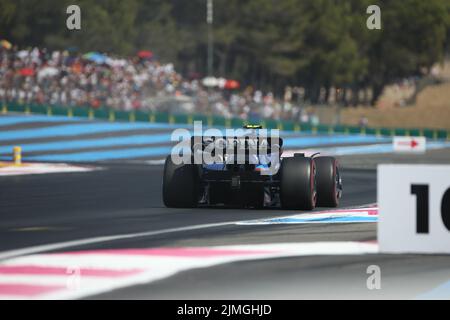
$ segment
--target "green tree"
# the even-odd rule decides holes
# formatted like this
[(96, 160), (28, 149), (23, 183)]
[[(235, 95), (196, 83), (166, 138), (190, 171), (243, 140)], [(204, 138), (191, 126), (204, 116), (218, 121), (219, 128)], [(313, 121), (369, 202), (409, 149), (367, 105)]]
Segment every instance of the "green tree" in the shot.
[(381, 1), (382, 15), (382, 29), (379, 34), (374, 36), (368, 55), (370, 61), (369, 70), (369, 81), (374, 93), (373, 103), (377, 100), (385, 85), (401, 78), (426, 73), (435, 62), (442, 60), (444, 51), (444, 42), (446, 38), (446, 29), (448, 18), (448, 11), (445, 6), (445, 1), (437, 0), (432, 0), (424, 2), (419, 0), (405, 0), (401, 2), (391, 0)]
[[(281, 94), (286, 85), (300, 85), (306, 88), (307, 98), (313, 103), (317, 102), (321, 88), (339, 87), (356, 91), (370, 87), (374, 91), (373, 104), (386, 85), (404, 77), (426, 74), (434, 63), (443, 59), (444, 53), (450, 49), (450, 3), (446, 0), (376, 0), (241, 0), (215, 0), (214, 31), (214, 75), (237, 79), (245, 85), (251, 85)], [(99, 51), (111, 54), (129, 55), (143, 49), (153, 50), (161, 61), (172, 62), (186, 75), (192, 72), (206, 74), (207, 46), (206, 0), (127, 0), (0, 0), (0, 38), (5, 38), (22, 47), (39, 46), (55, 49), (78, 47), (82, 52)], [(66, 7), (71, 4), (78, 4), (82, 10), (82, 31), (69, 31), (66, 27)], [(380, 5), (382, 15), (382, 30), (368, 30), (366, 26), (366, 8), (372, 4)]]

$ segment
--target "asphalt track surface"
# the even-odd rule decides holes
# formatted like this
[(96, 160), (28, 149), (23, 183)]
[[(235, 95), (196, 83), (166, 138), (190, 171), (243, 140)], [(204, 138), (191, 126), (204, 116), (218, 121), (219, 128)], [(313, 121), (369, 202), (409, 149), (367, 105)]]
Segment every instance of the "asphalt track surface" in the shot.
[[(257, 210), (246, 210), (231, 208), (168, 209), (163, 206), (161, 198), (162, 167), (139, 164), (102, 163), (102, 170), (85, 173), (79, 173), (5, 177), (0, 178), (0, 253), (28, 247), (95, 237), (131, 233), (156, 231), (183, 227), (290, 215), (299, 212), (273, 209)], [(450, 281), (450, 257), (442, 255), (390, 255), (372, 254), (349, 256), (319, 256), (284, 258), (229, 263), (213, 267), (185, 271), (168, 278), (147, 284), (125, 288), (91, 297), (97, 299), (242, 299), (354, 298), (361, 299), (417, 298)], [(81, 246), (65, 247), (63, 251), (95, 249), (232, 245), (286, 242), (345, 241), (376, 241), (376, 223), (318, 224), (247, 226), (231, 224), (208, 227), (98, 243)], [(343, 173), (345, 186), (341, 207), (358, 206), (376, 202), (376, 171), (372, 169), (353, 169), (345, 167)], [(382, 271), (382, 286), (380, 290), (369, 290), (366, 284), (368, 276), (366, 268), (371, 265), (378, 265)], [(449, 298), (449, 292), (446, 288), (443, 296), (432, 296), (439, 298)]]
[[(164, 207), (161, 194), (162, 166), (154, 166), (134, 164), (104, 164), (102, 170), (85, 173), (55, 174), (45, 175), (4, 177), (0, 180), (1, 200), (0, 250), (5, 251), (19, 248), (92, 237), (159, 230), (206, 224), (258, 219), (268, 217), (285, 216), (299, 212), (274, 209), (255, 210), (232, 208), (169, 209)], [(241, 226), (226, 226), (220, 229), (214, 228), (174, 235), (163, 235), (137, 243), (120, 243), (113, 246), (135, 247), (193, 245), (213, 245), (267, 242), (272, 234), (280, 241), (314, 241), (332, 239), (361, 240), (375, 240), (374, 225), (359, 225), (354, 235), (346, 235), (345, 226), (332, 237), (329, 232), (322, 236), (323, 230), (314, 230), (308, 227), (308, 232), (296, 233), (298, 227), (292, 228), (294, 232), (287, 232), (291, 227), (282, 230), (278, 230)], [(361, 170), (345, 170), (346, 194), (342, 201), (342, 207), (355, 206), (375, 202), (376, 177), (374, 170)]]
[[(178, 248), (257, 244), (351, 241), (363, 242), (376, 240), (376, 223), (238, 225), (232, 222), (291, 215), (302, 213), (271, 208), (263, 210), (244, 210), (237, 208), (168, 209), (163, 206), (161, 196), (162, 166), (148, 164), (147, 160), (160, 160), (172, 146), (168, 138), (173, 128), (167, 125), (90, 122), (73, 118), (37, 116), (27, 117), (13, 115), (0, 117), (0, 160), (10, 160), (12, 146), (19, 145), (23, 147), (24, 161), (41, 161), (76, 162), (86, 159), (85, 166), (101, 167), (101, 170), (79, 173), (62, 173), (0, 177), (0, 263), (5, 257), (31, 253), (62, 252), (85, 250), (174, 247)], [(363, 255), (319, 255), (234, 262), (206, 268), (191, 269), (151, 283), (135, 285), (89, 297), (95, 299), (287, 299), (314, 298), (331, 299), (450, 298), (450, 257), (442, 255), (396, 255), (367, 254)], [(414, 156), (386, 154), (378, 150), (373, 154), (338, 157), (343, 166), (344, 194), (341, 204), (343, 208), (376, 203), (376, 166), (381, 163), (450, 163), (450, 147)], [(292, 149), (337, 147), (350, 148), (352, 152), (389, 141), (372, 137), (295, 134), (289, 137)], [(381, 290), (369, 290), (367, 286), (367, 268), (372, 265), (379, 266), (381, 271)], [(82, 246), (78, 240), (89, 239), (111, 235), (115, 240), (93, 242)], [(119, 235), (141, 233), (141, 235), (125, 238)], [(77, 243), (68, 245), (67, 241)]]

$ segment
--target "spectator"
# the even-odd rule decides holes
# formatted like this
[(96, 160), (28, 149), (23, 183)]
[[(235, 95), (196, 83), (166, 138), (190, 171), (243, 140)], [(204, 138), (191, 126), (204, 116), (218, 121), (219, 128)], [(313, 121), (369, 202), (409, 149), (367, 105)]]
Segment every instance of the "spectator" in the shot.
[[(10, 49), (0, 49), (0, 102), (10, 102), (78, 107), (90, 107), (95, 108), (106, 107), (118, 110), (150, 110), (157, 111), (160, 106), (154, 102), (161, 98), (187, 96), (191, 98), (195, 106), (195, 113), (213, 114), (229, 118), (235, 117), (256, 121), (261, 118), (268, 119), (297, 119), (302, 116), (298, 107), (292, 104), (292, 93), (290, 88), (287, 89), (282, 102), (277, 101), (272, 92), (264, 93), (251, 87), (246, 88), (240, 95), (234, 91), (205, 89), (196, 78), (186, 79), (176, 72), (173, 63), (164, 64), (158, 61), (134, 57), (129, 58), (109, 57), (95, 53), (83, 55), (65, 51), (48, 51), (44, 48), (32, 48), (20, 50), (16, 48)], [(97, 60), (89, 59), (94, 55)]]
[(359, 121), (359, 124), (360, 128), (367, 128), (369, 123), (369, 121), (367, 117), (366, 116), (362, 116)]

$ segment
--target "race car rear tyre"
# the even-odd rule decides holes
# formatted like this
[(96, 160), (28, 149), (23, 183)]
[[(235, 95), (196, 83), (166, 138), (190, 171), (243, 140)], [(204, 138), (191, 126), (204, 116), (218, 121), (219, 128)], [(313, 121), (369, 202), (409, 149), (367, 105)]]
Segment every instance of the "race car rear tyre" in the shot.
[(191, 208), (196, 207), (198, 203), (199, 185), (199, 180), (196, 165), (192, 164), (182, 164), (178, 165), (174, 164), (170, 156), (167, 156), (165, 163), (163, 181), (163, 201), (166, 207), (177, 208)]
[(280, 199), (282, 208), (287, 209), (310, 210), (314, 209), (316, 204), (315, 167), (314, 159), (303, 157), (291, 157), (283, 159), (280, 174)]
[(342, 190), (341, 183), (341, 179), (337, 160), (333, 157), (315, 157), (316, 169), (317, 193), (317, 206), (324, 207), (338, 207)]

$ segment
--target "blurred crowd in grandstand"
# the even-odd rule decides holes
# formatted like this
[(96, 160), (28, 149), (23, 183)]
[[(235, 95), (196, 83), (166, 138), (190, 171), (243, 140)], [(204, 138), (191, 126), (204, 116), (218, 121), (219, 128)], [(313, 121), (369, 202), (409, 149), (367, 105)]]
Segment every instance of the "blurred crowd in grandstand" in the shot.
[(106, 107), (118, 110), (142, 110), (165, 111), (176, 113), (192, 112), (253, 120), (260, 119), (290, 119), (305, 122), (318, 122), (318, 117), (311, 111), (300, 107), (297, 89), (288, 88), (282, 100), (277, 100), (271, 92), (264, 93), (251, 87), (240, 90), (233, 90), (221, 88), (208, 88), (204, 86), (201, 79), (195, 78), (186, 79), (176, 72), (172, 63), (164, 64), (155, 59), (150, 51), (143, 51), (132, 57), (127, 58), (106, 56), (97, 52), (93, 52), (82, 55), (75, 48), (62, 51), (50, 51), (40, 48), (20, 49), (4, 46), (0, 49), (0, 102), (12, 102), (92, 108)]

